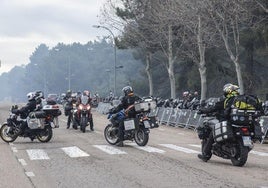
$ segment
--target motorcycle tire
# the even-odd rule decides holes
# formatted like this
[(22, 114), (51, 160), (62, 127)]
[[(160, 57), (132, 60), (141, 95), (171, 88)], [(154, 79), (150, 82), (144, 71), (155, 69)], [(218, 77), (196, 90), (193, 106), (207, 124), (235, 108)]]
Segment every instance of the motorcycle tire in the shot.
[(13, 142), (15, 141), (18, 136), (18, 135), (14, 133), (14, 135), (11, 135), (13, 134), (7, 132), (9, 128), (9, 127), (6, 122), (5, 124), (3, 124), (0, 130), (0, 136), (2, 140), (8, 143)]
[(240, 139), (234, 149), (236, 152), (234, 157), (231, 157), (231, 161), (233, 165), (233, 166), (237, 166), (241, 167), (244, 166), (247, 160), (249, 151), (249, 148), (244, 146), (243, 143), (242, 139)]
[(53, 135), (53, 132), (51, 126), (47, 126), (42, 130), (44, 131), (40, 131), (40, 133), (36, 136), (39, 141), (43, 143), (48, 142), (50, 141)]
[(106, 140), (109, 144), (114, 145), (119, 142), (118, 132), (118, 128), (113, 126), (112, 124), (109, 124), (105, 127), (104, 132), (104, 136)]
[(85, 133), (87, 124), (87, 118), (86, 117), (82, 117), (81, 121), (80, 122), (80, 130), (84, 133)]
[(145, 129), (141, 128), (135, 131), (134, 139), (137, 144), (137, 145), (141, 146), (145, 146), (148, 142), (149, 138), (149, 134), (147, 133)]

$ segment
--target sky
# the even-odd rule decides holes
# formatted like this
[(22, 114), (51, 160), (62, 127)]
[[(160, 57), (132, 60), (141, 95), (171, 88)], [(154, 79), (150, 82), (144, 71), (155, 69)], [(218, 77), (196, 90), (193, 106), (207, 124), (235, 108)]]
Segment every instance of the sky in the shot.
[(97, 40), (98, 37), (109, 35), (108, 31), (100, 28), (98, 29), (91, 26), (96, 25), (100, 25), (100, 10), (105, 0), (0, 0), (0, 62), (1, 60), (0, 74), (10, 71), (13, 67), (17, 65), (19, 66), (28, 64), (30, 62), (29, 58), (38, 46), (43, 43), (52, 48), (61, 42), (65, 44), (70, 44), (77, 42), (84, 44), (90, 41)]

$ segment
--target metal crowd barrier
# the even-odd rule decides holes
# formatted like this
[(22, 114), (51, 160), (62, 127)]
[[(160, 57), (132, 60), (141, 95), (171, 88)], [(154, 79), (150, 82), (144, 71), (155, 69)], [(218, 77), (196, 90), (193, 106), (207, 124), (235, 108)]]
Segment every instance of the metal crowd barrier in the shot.
[[(198, 126), (202, 124), (203, 120), (202, 116), (196, 113), (198, 112), (194, 110), (185, 109), (171, 108), (157, 107), (157, 108), (151, 111), (149, 115), (150, 116), (155, 116), (157, 117), (160, 124), (168, 125), (170, 126), (179, 127), (187, 129), (191, 129), (195, 131)], [(261, 142), (262, 143), (264, 143), (268, 138), (268, 116), (263, 116), (260, 121), (260, 125), (261, 125), (264, 136)], [(106, 114), (112, 106), (110, 103), (99, 103), (97, 110), (99, 113)]]

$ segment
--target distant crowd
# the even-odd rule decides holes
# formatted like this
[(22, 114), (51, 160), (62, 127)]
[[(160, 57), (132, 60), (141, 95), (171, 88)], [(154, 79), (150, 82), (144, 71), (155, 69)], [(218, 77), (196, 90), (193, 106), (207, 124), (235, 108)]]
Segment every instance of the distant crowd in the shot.
[[(194, 110), (198, 110), (200, 106), (200, 97), (198, 92), (196, 91), (192, 92), (186, 91), (185, 90), (180, 98), (172, 99), (173, 98), (166, 99), (159, 97), (150, 97), (153, 98), (156, 102), (158, 107), (172, 108), (187, 109)], [(96, 91), (91, 97), (92, 97), (92, 103), (96, 106), (97, 106), (99, 102), (111, 102), (120, 100), (120, 97), (115, 96), (113, 92), (110, 90), (107, 96), (103, 98), (102, 99)], [(212, 105), (216, 102), (217, 98), (211, 98), (207, 99), (206, 104), (211, 105)], [(263, 107), (266, 115), (268, 115), (268, 100), (263, 102)], [(62, 104), (65, 96), (64, 92), (62, 95), (58, 97), (57, 102), (57, 103)], [(77, 98), (79, 95), (79, 91), (77, 92), (73, 92), (73, 93)]]

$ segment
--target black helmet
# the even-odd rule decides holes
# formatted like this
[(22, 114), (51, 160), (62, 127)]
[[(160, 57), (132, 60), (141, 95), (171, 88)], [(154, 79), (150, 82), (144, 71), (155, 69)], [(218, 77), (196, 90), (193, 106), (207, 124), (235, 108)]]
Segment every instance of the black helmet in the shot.
[(43, 100), (44, 96), (44, 95), (42, 91), (35, 91), (36, 100), (37, 99), (41, 98), (40, 99), (42, 98)]
[(133, 90), (131, 86), (126, 86), (121, 90), (124, 92), (125, 96), (129, 95), (129, 94), (133, 93)]

